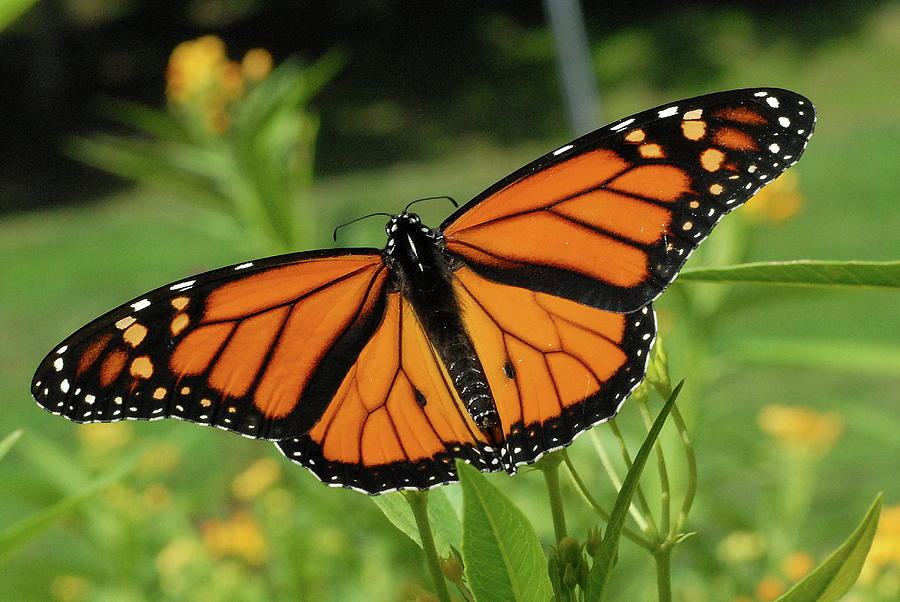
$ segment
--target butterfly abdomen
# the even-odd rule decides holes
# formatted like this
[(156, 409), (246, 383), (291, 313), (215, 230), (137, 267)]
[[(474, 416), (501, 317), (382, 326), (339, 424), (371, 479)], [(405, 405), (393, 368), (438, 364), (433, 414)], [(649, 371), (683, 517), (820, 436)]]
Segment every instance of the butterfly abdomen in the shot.
[[(477, 426), (484, 431), (490, 431), (499, 421), (485, 373), (472, 342), (463, 325), (458, 302), (451, 283), (452, 273), (449, 263), (441, 249), (438, 234), (424, 226), (415, 214), (402, 214), (392, 219), (387, 227), (389, 242), (385, 252), (389, 259), (388, 263), (397, 277), (401, 292), (411, 305), (447, 372), (452, 386)], [(419, 401), (427, 405), (427, 398)]]

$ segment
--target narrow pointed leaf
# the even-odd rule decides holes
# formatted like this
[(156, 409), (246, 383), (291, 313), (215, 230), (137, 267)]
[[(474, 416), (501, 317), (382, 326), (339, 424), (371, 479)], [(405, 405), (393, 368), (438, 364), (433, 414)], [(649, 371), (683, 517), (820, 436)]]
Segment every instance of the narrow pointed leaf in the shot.
[(863, 520), (847, 540), (816, 568), (792, 587), (789, 591), (779, 598), (778, 602), (829, 602), (839, 600), (852, 586), (857, 580), (875, 535), (882, 507), (882, 495), (879, 494)]
[(21, 429), (17, 429), (5, 437), (0, 442), (0, 459), (2, 459), (22, 436), (23, 432)]
[(547, 571), (547, 563), (534, 530), (523, 513), (476, 469), (461, 461), (456, 461), (463, 492), (463, 522), (462, 551), (468, 585), (476, 600), (489, 601), (547, 601), (553, 594)]
[(842, 286), (888, 288), (900, 288), (900, 261), (875, 262), (857, 261), (836, 262), (828, 261), (798, 260), (800, 261), (751, 263), (724, 267), (685, 269), (680, 273), (679, 280), (811, 286)]
[(644, 467), (659, 434), (680, 391), (684, 381), (681, 381), (675, 388), (662, 408), (649, 431), (626, 476), (613, 507), (601, 545), (589, 575), (587, 599), (594, 600), (602, 600), (617, 554), (619, 542), (632, 499)]

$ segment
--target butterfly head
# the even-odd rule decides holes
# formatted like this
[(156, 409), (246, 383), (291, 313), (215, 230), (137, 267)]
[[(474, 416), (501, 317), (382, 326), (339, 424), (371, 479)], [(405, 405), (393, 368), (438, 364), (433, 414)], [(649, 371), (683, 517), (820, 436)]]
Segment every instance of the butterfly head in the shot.
[(386, 225), (386, 231), (388, 238), (385, 253), (390, 256), (395, 256), (401, 248), (403, 254), (417, 256), (426, 246), (430, 247), (441, 240), (440, 232), (432, 229), (422, 223), (421, 219), (417, 214), (404, 211), (398, 215), (393, 215)]

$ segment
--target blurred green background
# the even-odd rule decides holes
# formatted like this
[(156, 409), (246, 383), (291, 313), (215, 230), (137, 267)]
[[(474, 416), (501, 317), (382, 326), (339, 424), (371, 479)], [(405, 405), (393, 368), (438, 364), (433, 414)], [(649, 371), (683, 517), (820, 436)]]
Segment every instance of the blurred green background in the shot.
[[(20, 600), (117, 600), (412, 599), (431, 586), (416, 546), (391, 526), (365, 495), (324, 487), (302, 469), (283, 460), (272, 445), (174, 421), (81, 427), (44, 412), (29, 397), (30, 375), (44, 354), (78, 326), (139, 293), (185, 276), (271, 252), (212, 211), (170, 191), (133, 185), (78, 162), (72, 136), (134, 132), (108, 119), (107, 99), (116, 98), (164, 109), (168, 55), (178, 43), (210, 33), (221, 37), (234, 60), (255, 46), (269, 49), (277, 64), (297, 55), (306, 66), (336, 48), (344, 63), (305, 108), (318, 127), (311, 179), (298, 191), (299, 249), (329, 246), (332, 227), (371, 211), (397, 212), (411, 199), (448, 193), (462, 202), (526, 162), (570, 139), (550, 32), (540, 3), (506, 3), (441, 9), (398, 2), (285, 3), (207, 0), (180, 3), (49, 0), (39, 2), (0, 34), (2, 94), (0, 209), (0, 437), (21, 428), (24, 436), (0, 464), (0, 532), (80, 491), (137, 453), (136, 467), (0, 562), (0, 598)], [(687, 528), (696, 533), (675, 551), (673, 572), (677, 600), (763, 600), (798, 577), (809, 558), (817, 563), (848, 534), (879, 490), (888, 509), (900, 505), (900, 307), (896, 293), (876, 290), (674, 284), (657, 305), (673, 377), (689, 379), (681, 403), (698, 457), (701, 488)], [(900, 7), (895, 3), (781, 3), (698, 2), (678, 7), (651, 2), (583, 6), (604, 122), (674, 99), (743, 86), (778, 86), (798, 91), (815, 101), (819, 114), (816, 132), (785, 193), (799, 209), (790, 217), (741, 210), (725, 220), (689, 265), (789, 259), (890, 260), (900, 256), (900, 110)], [(900, 520), (896, 510), (884, 517), (881, 547), (852, 595), (857, 600), (891, 600), (900, 594), (900, 557)], [(523, 469), (516, 478), (491, 477), (530, 517), (545, 545), (553, 539), (541, 476)], [(625, 542), (608, 599), (653, 599), (653, 563)], [(602, 476), (588, 436), (573, 445), (572, 456), (599, 497), (609, 502), (616, 494)], [(338, 244), (382, 246), (383, 225), (373, 219), (343, 230)], [(565, 482), (571, 533), (579, 537), (597, 522)], [(437, 225), (449, 209), (436, 202), (419, 206), (426, 222)], [(639, 438), (640, 418), (626, 406), (621, 427)]]

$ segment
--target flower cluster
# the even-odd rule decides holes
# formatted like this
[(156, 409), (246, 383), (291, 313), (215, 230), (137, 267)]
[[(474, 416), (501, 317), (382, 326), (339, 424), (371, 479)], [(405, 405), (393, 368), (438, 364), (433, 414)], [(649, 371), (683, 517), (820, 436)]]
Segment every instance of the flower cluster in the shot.
[(166, 93), (171, 105), (191, 118), (200, 119), (206, 132), (212, 134), (221, 134), (230, 128), (229, 111), (231, 104), (242, 97), (246, 90), (266, 77), (272, 69), (273, 61), (269, 52), (263, 49), (253, 49), (247, 52), (240, 63), (228, 59), (224, 42), (216, 36), (209, 35), (177, 45), (171, 54), (166, 72)]

